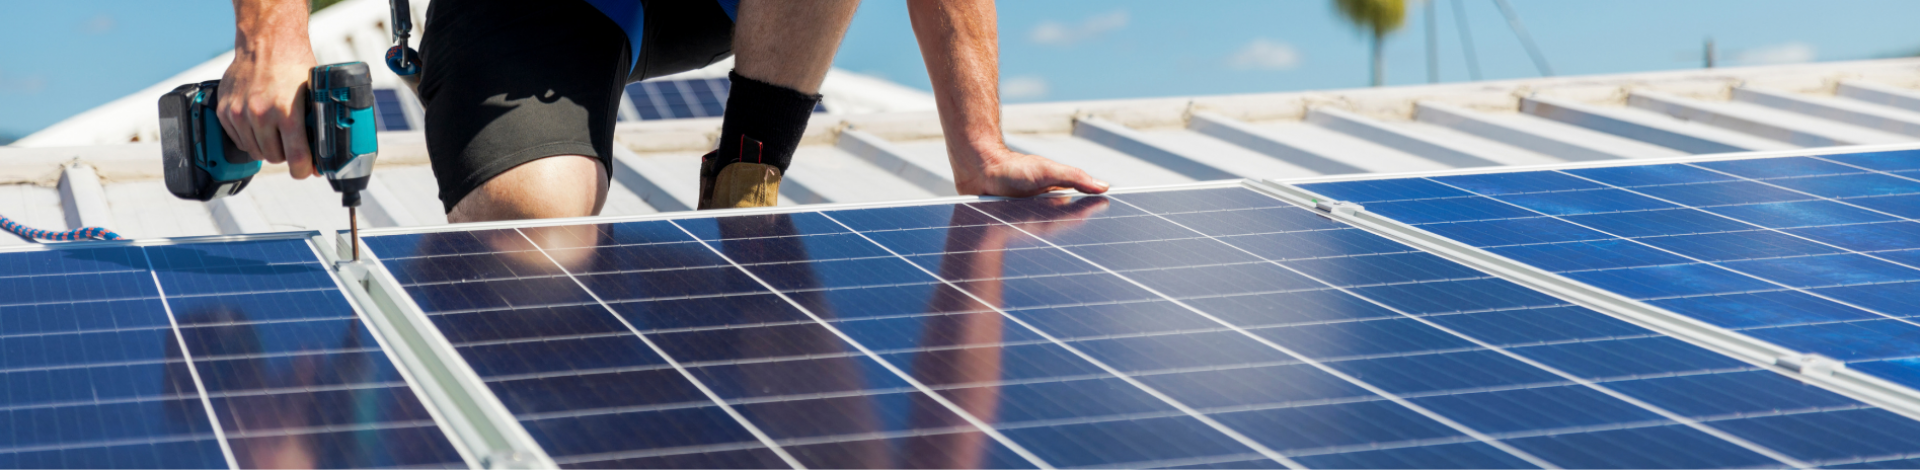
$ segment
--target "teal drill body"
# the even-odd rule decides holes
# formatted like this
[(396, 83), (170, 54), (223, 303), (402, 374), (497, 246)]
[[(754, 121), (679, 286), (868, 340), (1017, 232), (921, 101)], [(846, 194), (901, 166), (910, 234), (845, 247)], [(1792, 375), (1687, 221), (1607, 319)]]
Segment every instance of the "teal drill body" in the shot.
[[(261, 167), (261, 162), (235, 147), (222, 128), (216, 116), (219, 80), (181, 85), (161, 98), (159, 108), (166, 187), (179, 198), (205, 201), (233, 195), (245, 188)], [(308, 87), (308, 114), (306, 118), (309, 148), (316, 169), (342, 197), (343, 207), (359, 206), (359, 192), (367, 187), (378, 151), (371, 84), (370, 70), (363, 61), (319, 66), (312, 69)]]

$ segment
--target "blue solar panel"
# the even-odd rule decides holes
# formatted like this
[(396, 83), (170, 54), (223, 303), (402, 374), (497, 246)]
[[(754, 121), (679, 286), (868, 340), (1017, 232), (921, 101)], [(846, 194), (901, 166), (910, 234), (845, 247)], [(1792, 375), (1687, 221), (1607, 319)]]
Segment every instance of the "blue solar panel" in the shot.
[[(783, 466), (835, 467), (970, 466), (1274, 467), (1287, 463), (1309, 466), (1598, 467), (1823, 465), (1896, 460), (1919, 450), (1920, 423), (1537, 292), (1244, 189), (1230, 188), (1088, 197), (369, 237), (366, 243), (533, 436), (562, 466)], [(1382, 186), (1473, 201), (1466, 192), (1424, 183)], [(1534, 178), (1526, 195), (1559, 178)]]
[(707, 80), (689, 80), (680, 82), (692, 95), (692, 102), (696, 104), (699, 109), (699, 114), (710, 117), (721, 116), (723, 113), (726, 91), (717, 89), (715, 83), (723, 80), (709, 79)]
[(407, 131), (413, 128), (406, 114), (397, 91), (389, 89), (375, 89), (374, 92), (377, 128), (382, 131)]
[[(723, 78), (705, 79), (653, 80), (628, 84), (625, 88), (626, 96), (641, 120), (679, 119), (702, 117), (719, 117), (723, 115), (730, 89), (730, 80)], [(828, 112), (824, 104), (817, 104), (813, 112), (822, 113)]]
[(664, 114), (661, 108), (657, 106), (654, 96), (645, 84), (633, 83), (625, 86), (625, 96), (632, 105), (642, 120), (654, 120), (672, 118), (670, 114)]
[[(1385, 182), (1314, 184), (1303, 187), (1324, 193), (1387, 200), (1388, 215), (1489, 251), (1792, 349), (1841, 359), (1851, 366), (1912, 386), (1920, 386), (1911, 369), (1920, 349), (1912, 346), (1920, 336), (1920, 307), (1909, 302), (1920, 273), (1911, 250), (1920, 246), (1920, 225), (1908, 218), (1909, 198), (1920, 197), (1920, 181), (1909, 173), (1920, 154), (1903, 151), (1837, 156), (1774, 158), (1394, 180)], [(1525, 198), (1548, 192), (1640, 210), (1596, 213), (1560, 210)], [(1522, 231), (1491, 230), (1481, 208), (1495, 203), (1528, 212), (1521, 219), (1502, 212), (1500, 223), (1546, 228)], [(1407, 191), (1377, 189), (1437, 185), (1471, 194), (1439, 198)], [(1416, 214), (1390, 213), (1416, 203), (1424, 210)], [(1557, 184), (1509, 184), (1516, 181), (1553, 181)]]
[(0, 426), (0, 468), (205, 468), (291, 466), (326, 468), (389, 466), (462, 466), (464, 462), (367, 330), (311, 250), (299, 240), (80, 249), (0, 254), (0, 361), (0, 414), (9, 425)]

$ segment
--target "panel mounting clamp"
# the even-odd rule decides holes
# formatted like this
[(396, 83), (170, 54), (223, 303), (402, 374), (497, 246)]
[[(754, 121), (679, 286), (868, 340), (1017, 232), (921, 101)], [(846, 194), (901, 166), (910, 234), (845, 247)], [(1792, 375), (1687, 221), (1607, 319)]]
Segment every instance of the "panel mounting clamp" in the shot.
[(1365, 210), (1364, 206), (1360, 204), (1336, 200), (1315, 198), (1310, 200), (1313, 204), (1315, 209), (1326, 213), (1345, 216), (1352, 216), (1356, 213)]
[(1818, 354), (1807, 353), (1783, 355), (1775, 358), (1774, 365), (1795, 371), (1801, 374), (1820, 377), (1831, 377), (1835, 371), (1846, 367), (1844, 363)]

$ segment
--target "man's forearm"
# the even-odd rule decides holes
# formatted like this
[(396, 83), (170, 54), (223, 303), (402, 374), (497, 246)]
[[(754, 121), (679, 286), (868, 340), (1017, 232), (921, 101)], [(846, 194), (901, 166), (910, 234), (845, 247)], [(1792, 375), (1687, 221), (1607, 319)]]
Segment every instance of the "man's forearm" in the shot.
[(1038, 156), (1009, 151), (1001, 134), (998, 88), (998, 52), (996, 15), (993, 0), (908, 0), (910, 17), (933, 85), (956, 190), (961, 194), (1025, 197), (1060, 189), (1075, 189), (1089, 194), (1107, 191), (1108, 185), (1079, 169)]
[(309, 4), (307, 0), (233, 0), (236, 22), (235, 51), (237, 56), (254, 60), (270, 59), (279, 54), (311, 54), (308, 35)]
[(992, 0), (909, 0), (909, 9), (914, 30), (931, 79), (950, 155), (955, 166), (970, 165), (977, 167), (984, 162), (972, 161), (982, 158), (982, 150), (1004, 147), (1001, 134), (998, 89), (998, 50), (995, 6)]

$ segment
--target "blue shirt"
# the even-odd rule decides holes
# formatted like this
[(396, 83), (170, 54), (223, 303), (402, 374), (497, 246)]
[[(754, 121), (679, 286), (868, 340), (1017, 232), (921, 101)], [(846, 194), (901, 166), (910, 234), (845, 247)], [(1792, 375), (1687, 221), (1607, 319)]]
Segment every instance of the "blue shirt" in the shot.
[[(633, 68), (637, 66), (637, 57), (641, 50), (645, 21), (645, 12), (642, 0), (585, 0), (617, 24), (626, 34), (630, 42), (629, 65), (630, 63), (629, 75)], [(716, 0), (731, 20), (737, 21), (737, 9), (740, 0)], [(666, 1), (686, 1), (684, 0), (662, 0)]]

